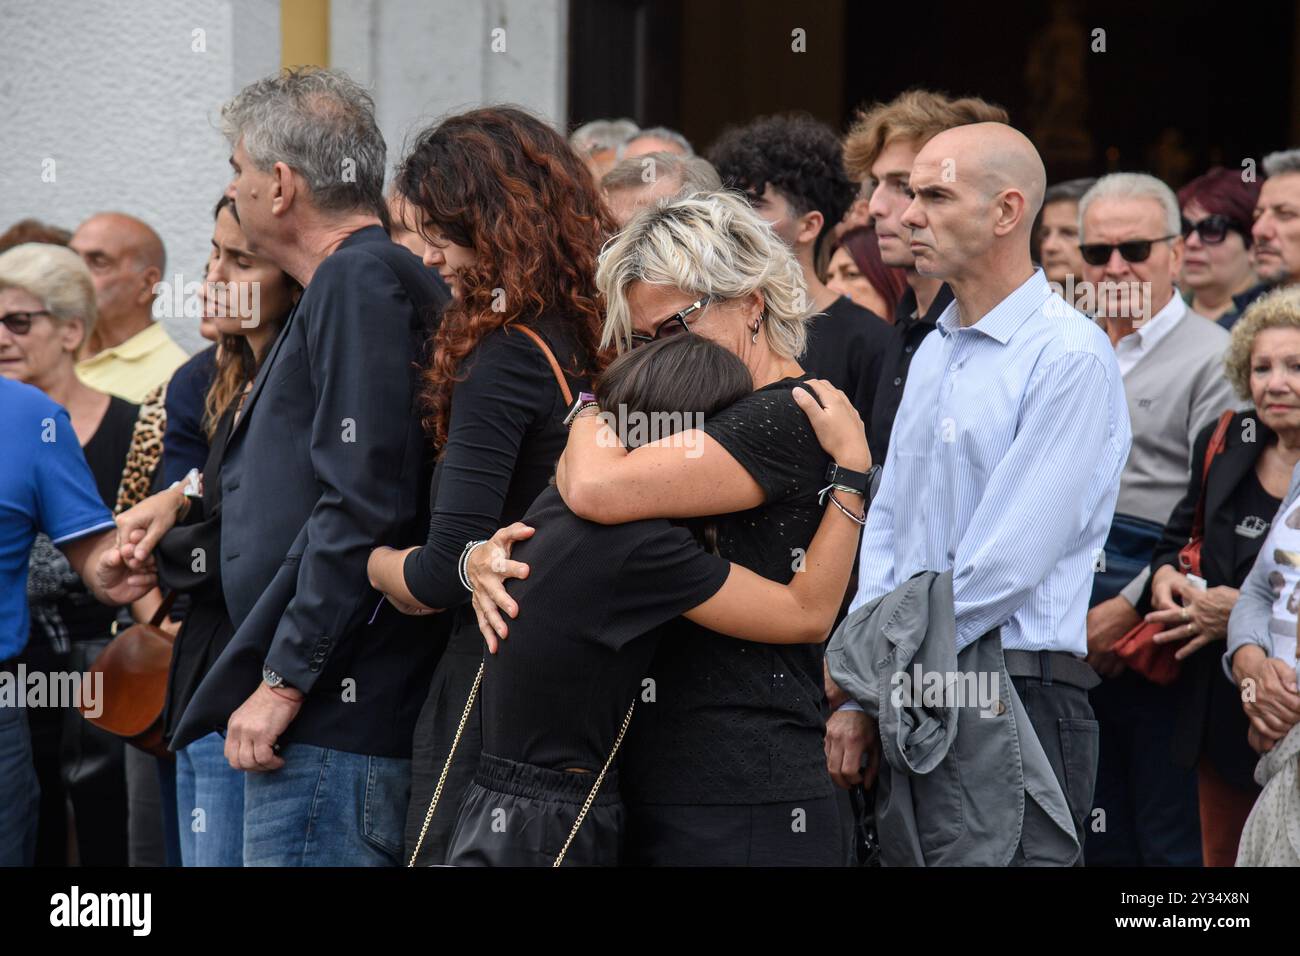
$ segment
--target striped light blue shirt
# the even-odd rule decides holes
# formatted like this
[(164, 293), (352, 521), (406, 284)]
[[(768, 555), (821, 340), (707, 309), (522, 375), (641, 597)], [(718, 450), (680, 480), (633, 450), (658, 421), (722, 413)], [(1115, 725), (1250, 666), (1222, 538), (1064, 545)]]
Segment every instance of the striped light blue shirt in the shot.
[(918, 572), (953, 570), (958, 651), (999, 625), (1006, 649), (1086, 652), (1085, 620), (1096, 561), (1108, 532), (1131, 439), (1126, 400), (1113, 349), (1101, 329), (1052, 292), (1041, 269), (972, 326), (963, 329), (955, 300), (938, 319), (938, 333), (927, 336), (913, 359), (890, 442), (881, 483), (865, 526), (855, 608), (888, 592)]

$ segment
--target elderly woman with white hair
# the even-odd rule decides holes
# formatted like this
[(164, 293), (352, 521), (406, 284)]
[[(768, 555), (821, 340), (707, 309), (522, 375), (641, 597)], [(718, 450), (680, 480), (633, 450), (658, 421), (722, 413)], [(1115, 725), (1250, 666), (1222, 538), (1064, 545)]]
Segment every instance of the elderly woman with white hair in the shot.
[[(581, 517), (607, 525), (647, 519), (715, 516), (720, 554), (776, 582), (787, 583), (799, 569), (825, 509), (857, 500), (827, 487), (866, 488), (869, 460), (832, 463), (794, 396), (808, 378), (798, 362), (806, 340), (803, 277), (790, 251), (740, 196), (722, 191), (669, 201), (642, 213), (602, 251), (597, 281), (607, 306), (603, 343), (623, 350), (678, 334), (700, 334), (742, 359), (755, 391), (693, 429), (628, 450), (613, 432), (636, 426), (614, 409), (575, 420), (557, 471), (557, 485), (567, 505)], [(842, 865), (848, 860), (823, 743), (825, 720), (821, 645), (764, 645), (729, 639), (679, 619), (669, 624), (643, 689), (644, 705), (630, 727), (619, 769), (628, 813), (625, 861), (636, 865)], [(493, 572), (516, 533), (506, 528), (467, 559), (475, 604), (484, 621), (506, 636), (498, 608), (511, 618), (520, 612)]]
[[(96, 321), (95, 295), (91, 275), (79, 256), (66, 247), (45, 243), (25, 243), (0, 254), (0, 376), (37, 387), (67, 411), (100, 496), (110, 510), (116, 503), (139, 406), (84, 385), (74, 371), (79, 349), (90, 336)], [(43, 808), (42, 840), (38, 841), (38, 859), (60, 862), (67, 857), (58, 848), (64, 837), (64, 792), (72, 799), (82, 865), (127, 865), (127, 789), (122, 741), (86, 722), (74, 708), (51, 713), (47, 728), (38, 715), (33, 721)], [(27, 652), (29, 668), (84, 672), (110, 639), (118, 610), (99, 603), (48, 537), (38, 536), (31, 555), (28, 589), (32, 633)]]

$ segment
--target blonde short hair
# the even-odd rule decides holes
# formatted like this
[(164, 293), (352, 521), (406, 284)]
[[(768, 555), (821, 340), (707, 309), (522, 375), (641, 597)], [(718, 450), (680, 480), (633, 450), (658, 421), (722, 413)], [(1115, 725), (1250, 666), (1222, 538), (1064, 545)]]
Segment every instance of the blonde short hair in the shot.
[(635, 217), (624, 230), (607, 242), (599, 258), (596, 282), (608, 306), (600, 345), (605, 348), (613, 342), (621, 352), (631, 346), (632, 324), (626, 293), (634, 281), (674, 287), (692, 295), (736, 299), (759, 293), (764, 302), (764, 336), (773, 353), (796, 360), (806, 350), (807, 292), (804, 276), (791, 251), (741, 195), (727, 190), (660, 201)]
[(0, 289), (13, 288), (20, 289), (39, 299), (55, 321), (61, 324), (80, 318), (83, 326), (84, 341), (90, 339), (97, 317), (94, 287), (91, 274), (79, 255), (66, 247), (47, 243), (31, 242), (16, 246), (0, 254)]
[(1251, 359), (1255, 339), (1260, 332), (1275, 328), (1289, 328), (1300, 329), (1300, 287), (1292, 286), (1274, 290), (1255, 300), (1233, 325), (1229, 344), (1225, 357), (1226, 377), (1243, 399), (1252, 400), (1250, 389)]

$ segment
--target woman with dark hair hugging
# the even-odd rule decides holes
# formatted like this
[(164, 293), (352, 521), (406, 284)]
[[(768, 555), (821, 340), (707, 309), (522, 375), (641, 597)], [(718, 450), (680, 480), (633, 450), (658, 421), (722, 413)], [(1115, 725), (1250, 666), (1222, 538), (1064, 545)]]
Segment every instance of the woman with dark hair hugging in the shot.
[[(431, 488), (431, 521), (425, 546), (403, 550), (376, 548), (368, 565), (371, 583), (405, 612), (452, 614), (448, 644), (435, 672), (414, 736), (407, 855), (413, 852), (429, 801), (483, 656), (482, 641), (457, 567), (467, 544), (520, 517), (547, 486), (567, 437), (563, 422), (572, 398), (599, 369), (601, 314), (595, 280), (596, 257), (612, 223), (586, 167), (557, 132), (533, 116), (513, 108), (484, 108), (446, 119), (421, 133), (397, 174), (396, 183), (426, 244), (424, 263), (439, 270), (454, 296), (430, 345), (431, 364), (426, 375), (427, 429), (440, 452)], [(477, 710), (460, 733), (457, 756), (441, 798), (457, 805), (474, 773), (480, 746)], [(451, 819), (440, 817), (425, 835), (419, 863), (442, 863)]]
[[(724, 192), (674, 199), (640, 213), (602, 252), (597, 279), (606, 302), (605, 338), (623, 351), (645, 342), (684, 334), (709, 339), (741, 359), (751, 376), (751, 393), (695, 428), (627, 451), (598, 419), (576, 419), (556, 475), (557, 488), (575, 515), (604, 524), (659, 518), (715, 517), (720, 554), (782, 585), (795, 579), (826, 510), (862, 511), (837, 488), (865, 489), (870, 458), (835, 462), (824, 451), (797, 397), (808, 377), (798, 362), (806, 343), (803, 273), (789, 249), (741, 196)], [(656, 680), (657, 702), (644, 708), (628, 735), (619, 775), (628, 814), (625, 860), (642, 865), (845, 865), (848, 855), (824, 746), (825, 712), (821, 647), (816, 644), (762, 644), (738, 641), (678, 618), (660, 645), (648, 676)], [(500, 531), (492, 543), (472, 551), (466, 562), (476, 610), (499, 635), (524, 604), (502, 591), (496, 566), (511, 537)]]
[[(516, 545), (509, 591), (524, 609), (512, 623), (508, 645), (485, 661), (478, 701), (484, 749), (451, 837), (447, 862), (454, 865), (613, 865), (619, 863), (624, 821), (614, 757), (636, 707), (653, 709), (656, 689), (646, 675), (659, 641), (658, 626), (680, 615), (721, 634), (769, 644), (817, 644), (828, 634), (846, 586), (858, 540), (858, 524), (829, 507), (809, 548), (804, 571), (783, 586), (707, 551), (709, 521), (652, 519), (605, 526), (576, 517), (553, 486), (541, 494), (515, 532), (536, 534)], [(579, 413), (617, 421), (629, 447), (652, 435), (663, 441), (750, 394), (753, 381), (741, 360), (702, 336), (679, 336), (623, 355), (599, 378), (594, 403)], [(862, 465), (868, 454), (861, 420), (845, 396), (823, 381), (794, 391), (826, 451), (838, 461)], [(432, 814), (456, 817), (456, 806), (447, 804)], [(861, 512), (861, 501), (845, 494), (844, 501)]]

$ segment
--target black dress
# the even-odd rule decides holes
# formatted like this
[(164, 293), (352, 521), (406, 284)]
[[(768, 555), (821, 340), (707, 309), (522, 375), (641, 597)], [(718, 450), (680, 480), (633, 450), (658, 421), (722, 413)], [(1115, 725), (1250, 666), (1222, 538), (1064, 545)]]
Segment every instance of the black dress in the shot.
[[(821, 645), (767, 645), (728, 638), (681, 619), (668, 625), (650, 672), (656, 687), (656, 703), (639, 709), (624, 745), (620, 770), (628, 814), (627, 863), (644, 865), (840, 865), (845, 858), (838, 811), (824, 753), (825, 708)], [(790, 582), (825, 513), (817, 498), (830, 460), (790, 391), (799, 381), (787, 378), (760, 389), (705, 422), (704, 430), (756, 479), (766, 499), (758, 508), (716, 518), (720, 555), (782, 585)], [(791, 828), (794, 812), (805, 828)]]
[[(488, 334), (465, 360), (463, 377), (453, 394), (447, 440), (432, 479), (430, 529), (426, 545), (408, 556), (404, 569), (407, 588), (421, 602), (452, 616), (450, 637), (417, 723), (412, 746), (412, 787), (406, 826), (406, 859), (414, 852), (432, 795), (486, 647), (457, 572), (458, 561), (467, 541), (489, 538), (497, 529), (520, 519), (550, 481), (568, 437), (562, 422), (568, 409), (549, 364), (534, 342), (521, 332), (500, 329)], [(482, 747), (481, 725), (475, 707), (464, 731), (434, 819), (421, 845), (420, 865), (442, 864), (459, 803), (471, 784)], [(566, 372), (572, 394), (591, 387), (579, 372), (589, 366), (565, 319), (549, 316), (526, 323), (542, 336)]]

